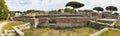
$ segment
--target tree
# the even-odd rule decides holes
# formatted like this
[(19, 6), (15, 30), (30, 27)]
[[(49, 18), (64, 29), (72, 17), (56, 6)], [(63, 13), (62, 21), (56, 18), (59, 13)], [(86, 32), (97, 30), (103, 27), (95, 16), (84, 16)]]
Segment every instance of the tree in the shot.
[(0, 0), (0, 18), (3, 19), (7, 19), (8, 13), (9, 11), (7, 5), (6, 5), (4, 0)]
[(59, 12), (56, 10), (50, 10), (52, 11), (48, 11), (51, 12)]
[(65, 8), (64, 11), (67, 12), (72, 12), (74, 10), (70, 8)]
[(34, 9), (30, 9), (32, 10), (28, 10), (27, 9), (26, 14), (28, 13), (31, 13), (35, 11)]
[(103, 11), (105, 10), (101, 7), (94, 7), (93, 10), (95, 10), (99, 12), (102, 11)]
[(11, 11), (9, 12), (10, 16), (11, 17), (15, 16), (15, 11)]
[(114, 15), (119, 15), (119, 13), (114, 13)]
[(83, 12), (93, 12), (93, 10), (83, 10)]
[(60, 12), (65, 9), (58, 9), (58, 12)]
[(114, 11), (118, 11), (117, 7), (113, 6), (108, 6), (107, 5), (106, 10), (113, 12)]
[(59, 13), (58, 10), (53, 10), (49, 11), (49, 14), (58, 14)]
[(36, 10), (33, 9), (25, 11), (25, 14), (31, 13), (40, 12), (45, 12), (42, 10)]
[(74, 11), (75, 11), (76, 8), (80, 8), (84, 6), (84, 4), (79, 2), (73, 1), (69, 2), (66, 4), (66, 7), (69, 7), (67, 6), (73, 7)]

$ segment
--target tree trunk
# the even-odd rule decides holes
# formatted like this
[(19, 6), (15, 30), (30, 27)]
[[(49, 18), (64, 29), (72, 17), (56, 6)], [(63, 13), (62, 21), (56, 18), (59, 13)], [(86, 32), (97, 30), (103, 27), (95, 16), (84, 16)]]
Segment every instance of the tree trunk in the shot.
[(113, 12), (111, 9), (111, 14)]
[(100, 13), (100, 11), (97, 12)]
[(77, 14), (75, 13), (77, 13), (75, 9), (77, 8), (73, 8), (73, 13)]

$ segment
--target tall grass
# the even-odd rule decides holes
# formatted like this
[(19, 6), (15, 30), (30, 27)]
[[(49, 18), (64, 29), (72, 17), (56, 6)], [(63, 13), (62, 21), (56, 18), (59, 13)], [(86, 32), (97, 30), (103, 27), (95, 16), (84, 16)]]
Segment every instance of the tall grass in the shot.
[(120, 36), (120, 31), (115, 30), (111, 29), (108, 30), (99, 35), (100, 36)]
[(48, 28), (32, 28), (34, 29), (23, 30), (23, 31), (25, 34), (25, 36), (88, 36), (93, 33), (97, 31), (97, 30), (94, 29), (90, 27), (85, 27), (81, 28), (71, 28), (65, 29), (67, 28), (62, 29)]
[(120, 20), (117, 20), (116, 23), (118, 25), (120, 25)]

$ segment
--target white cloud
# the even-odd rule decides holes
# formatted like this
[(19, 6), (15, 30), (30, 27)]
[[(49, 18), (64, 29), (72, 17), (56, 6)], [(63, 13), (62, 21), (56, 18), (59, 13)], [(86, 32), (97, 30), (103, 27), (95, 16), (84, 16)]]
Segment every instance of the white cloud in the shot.
[[(10, 10), (23, 10), (34, 9), (47, 10), (51, 10), (55, 9), (64, 8), (66, 3), (68, 3), (70, 1), (77, 1), (81, 2), (85, 4), (85, 6), (79, 9), (91, 9), (96, 6), (100, 6), (104, 8), (107, 6), (112, 5), (116, 6), (120, 9), (120, 4), (119, 6), (120, 0), (6, 0), (8, 6)], [(120, 11), (120, 10), (119, 10), (119, 11)]]

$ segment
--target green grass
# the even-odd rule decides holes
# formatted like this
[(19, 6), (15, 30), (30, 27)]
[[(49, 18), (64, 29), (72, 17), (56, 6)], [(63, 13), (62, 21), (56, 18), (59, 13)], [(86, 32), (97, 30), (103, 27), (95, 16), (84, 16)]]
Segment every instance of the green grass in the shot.
[(96, 30), (90, 27), (84, 27), (82, 28), (66, 28), (62, 29), (48, 28), (36, 28), (25, 30), (22, 31), (25, 33), (25, 36), (88, 36), (93, 33), (99, 30)]
[(27, 23), (28, 22), (16, 21), (8, 21), (8, 22), (4, 27), (3, 25), (2, 32), (3, 34), (4, 32), (4, 30), (12, 30), (13, 29), (12, 26), (15, 26)]
[(3, 25), (3, 29), (5, 29), (9, 30), (13, 29), (12, 26), (14, 26), (24, 24), (28, 22), (16, 21), (12, 21), (8, 22), (4, 27)]
[(120, 31), (115, 30), (111, 29), (108, 30), (99, 35), (100, 36), (120, 36)]
[(120, 20), (117, 20), (116, 23), (118, 25), (120, 25)]

